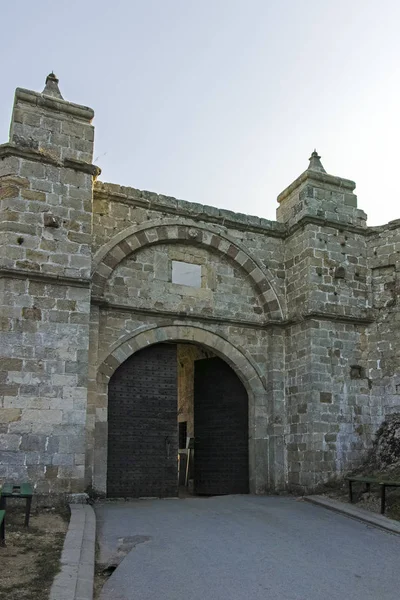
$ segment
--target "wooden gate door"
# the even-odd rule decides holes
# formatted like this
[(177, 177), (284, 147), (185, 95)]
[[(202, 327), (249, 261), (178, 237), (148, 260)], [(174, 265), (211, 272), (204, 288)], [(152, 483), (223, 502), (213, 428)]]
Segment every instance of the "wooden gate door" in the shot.
[(177, 420), (177, 365), (176, 344), (159, 344), (141, 350), (128, 359), (116, 370), (109, 383), (108, 402), (108, 440), (107, 497), (162, 497), (177, 496), (177, 461), (178, 443)]
[(248, 440), (248, 397), (245, 388), (233, 370), (222, 359), (216, 357), (195, 361), (194, 398), (194, 485), (196, 493), (210, 495), (249, 493)]

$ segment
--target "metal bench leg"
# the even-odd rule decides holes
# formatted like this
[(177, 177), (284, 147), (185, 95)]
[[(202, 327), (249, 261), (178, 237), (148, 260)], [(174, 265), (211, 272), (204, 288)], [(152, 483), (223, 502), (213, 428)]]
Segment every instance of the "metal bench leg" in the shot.
[(32, 497), (27, 497), (26, 500), (25, 519), (25, 527), (29, 527), (30, 512), (31, 510)]
[(382, 515), (385, 513), (385, 494), (386, 486), (383, 484), (381, 484), (381, 511), (380, 511)]
[(370, 490), (370, 483), (366, 483), (366, 492), (368, 492), (369, 494)]
[(352, 481), (350, 480), (348, 481), (349, 485), (349, 497), (350, 503), (353, 503), (353, 499), (352, 486)]
[(0, 546), (5, 546), (5, 515), (0, 526)]

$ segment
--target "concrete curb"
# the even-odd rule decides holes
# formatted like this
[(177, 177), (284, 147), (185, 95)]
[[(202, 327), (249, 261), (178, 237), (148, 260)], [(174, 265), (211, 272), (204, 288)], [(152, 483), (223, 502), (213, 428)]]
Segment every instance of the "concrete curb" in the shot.
[(390, 519), (382, 515), (370, 512), (364, 509), (358, 508), (351, 504), (347, 504), (324, 496), (316, 495), (304, 497), (306, 501), (340, 513), (352, 518), (357, 519), (369, 524), (386, 530), (392, 533), (400, 534), (400, 522), (395, 520)]
[(70, 504), (71, 517), (61, 557), (61, 571), (55, 578), (51, 588), (49, 600), (93, 600), (94, 567), (95, 563), (95, 546), (96, 524), (95, 513), (91, 506), (80, 504)]

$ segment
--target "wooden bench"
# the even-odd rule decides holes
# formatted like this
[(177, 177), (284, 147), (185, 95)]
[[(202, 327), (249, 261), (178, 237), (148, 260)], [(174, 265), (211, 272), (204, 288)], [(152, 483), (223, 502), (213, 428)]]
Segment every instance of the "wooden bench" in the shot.
[(29, 527), (29, 522), (33, 492), (32, 487), (29, 483), (14, 484), (10, 483), (5, 483), (2, 487), (0, 494), (0, 509), (6, 509), (6, 498), (22, 498), (26, 499), (25, 514), (25, 527)]
[(351, 504), (353, 501), (353, 492), (352, 483), (366, 483), (366, 491), (369, 492), (371, 485), (376, 485), (380, 486), (381, 504), (381, 514), (385, 514), (386, 498), (386, 488), (391, 487), (400, 487), (400, 481), (396, 481), (384, 478), (384, 477), (355, 476), (354, 476), (347, 476), (346, 478), (349, 484), (349, 497)]
[(4, 546), (5, 544), (5, 510), (0, 510), (0, 546)]

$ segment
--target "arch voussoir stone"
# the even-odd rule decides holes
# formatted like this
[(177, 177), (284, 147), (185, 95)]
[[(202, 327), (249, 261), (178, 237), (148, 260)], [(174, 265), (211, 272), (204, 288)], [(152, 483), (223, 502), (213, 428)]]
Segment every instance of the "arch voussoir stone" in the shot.
[(141, 247), (141, 244), (139, 240), (136, 235), (131, 235), (124, 240), (130, 248), (130, 252), (128, 252), (128, 255)]
[(114, 369), (114, 370), (121, 364), (120, 360), (112, 354), (110, 354), (107, 359), (106, 358), (105, 365), (110, 369)]

